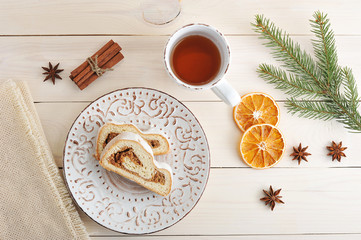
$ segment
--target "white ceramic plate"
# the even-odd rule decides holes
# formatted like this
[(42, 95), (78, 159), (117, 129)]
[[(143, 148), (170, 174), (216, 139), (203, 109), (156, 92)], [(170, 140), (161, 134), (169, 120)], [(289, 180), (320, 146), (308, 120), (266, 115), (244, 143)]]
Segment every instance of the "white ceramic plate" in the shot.
[[(210, 155), (207, 140), (204, 132), (194, 115), (181, 103), (171, 96), (157, 90), (141, 88), (129, 88), (112, 92), (101, 97), (92, 103), (82, 111), (71, 127), (66, 140), (64, 151), (64, 175), (69, 189), (73, 198), (80, 208), (92, 219), (107, 228), (123, 233), (141, 234), (155, 232), (166, 228), (176, 223), (192, 210), (200, 198), (206, 186), (209, 174), (210, 164)], [(121, 123), (132, 123), (146, 133), (151, 132), (161, 133), (168, 139), (171, 149), (170, 154), (156, 156), (157, 161), (166, 162), (172, 167), (173, 175), (172, 192), (166, 197), (160, 196), (116, 174), (103, 169), (93, 156), (98, 129), (107, 121), (113, 121)]]

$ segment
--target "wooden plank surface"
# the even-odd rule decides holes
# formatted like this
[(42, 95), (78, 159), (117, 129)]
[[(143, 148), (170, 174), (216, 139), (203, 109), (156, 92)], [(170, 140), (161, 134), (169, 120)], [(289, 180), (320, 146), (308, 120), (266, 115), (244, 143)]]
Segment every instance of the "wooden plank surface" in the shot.
[[(356, 168), (335, 169), (331, 168), (316, 168), (312, 169), (298, 168), (273, 169), (269, 171), (258, 171), (247, 168), (239, 168), (235, 169), (212, 169), (206, 190), (196, 207), (182, 220), (170, 228), (151, 235), (224, 235), (247, 234), (304, 234), (315, 233), (319, 234), (330, 233), (340, 234), (345, 233), (361, 233), (361, 211), (359, 197), (359, 190), (361, 186), (361, 178), (360, 169)], [(268, 189), (270, 183), (275, 189), (282, 188), (281, 194), (285, 203), (276, 206), (273, 212), (259, 200), (264, 195), (261, 189)], [(90, 235), (112, 236), (117, 233), (101, 227), (83, 214), (81, 214)]]
[[(0, 80), (9, 78), (28, 81), (33, 97), (35, 101), (91, 101), (106, 93), (119, 88), (140, 86), (154, 88), (168, 93), (182, 101), (220, 101), (211, 91), (193, 91), (180, 87), (172, 81), (166, 72), (163, 61), (163, 50), (168, 36), (134, 36), (102, 37), (6, 37), (0, 38), (0, 45), (3, 49), (0, 60)], [(232, 86), (242, 95), (253, 91), (269, 93), (278, 100), (287, 99), (284, 94), (257, 76), (256, 69), (261, 62), (274, 63), (268, 48), (262, 46), (263, 41), (254, 36), (228, 36), (229, 43), (232, 50), (230, 67), (226, 77)], [(82, 91), (68, 78), (70, 72), (107, 42), (110, 38), (119, 43), (123, 49), (124, 59), (116, 66), (114, 71), (107, 73)], [(341, 36), (336, 38), (339, 55), (339, 64), (352, 67), (356, 79), (361, 79), (361, 61), (355, 61), (361, 54), (361, 36), (346, 37)], [(61, 74), (64, 80), (58, 80), (54, 87), (50, 81), (43, 83), (42, 66), (47, 66), (49, 60), (53, 63), (60, 63), (60, 68), (66, 69)], [(298, 36), (294, 38), (302, 44), (307, 50), (312, 51), (311, 36)], [(361, 84), (358, 84), (359, 92), (361, 92)]]
[[(318, 168), (322, 167), (326, 168), (333, 167), (361, 167), (361, 157), (358, 151), (361, 140), (361, 134), (353, 134), (342, 128), (342, 125), (334, 121), (326, 122), (318, 120), (312, 120), (300, 118), (290, 115), (284, 107), (284, 103), (279, 103), (281, 110), (281, 120), (279, 126), (284, 135), (286, 143), (286, 151), (283, 160), (274, 167), (289, 168)], [(241, 159), (238, 152), (239, 143), (242, 133), (234, 123), (231, 108), (221, 102), (186, 102), (185, 105), (193, 112), (200, 122), (205, 132), (210, 145), (211, 155), (211, 167), (248, 167)], [(67, 133), (76, 117), (89, 103), (37, 103), (36, 106), (42, 122), (44, 130), (58, 165), (62, 167), (62, 158), (63, 148)], [(332, 141), (343, 141), (344, 146), (349, 147), (345, 152), (347, 156), (341, 162), (333, 161), (327, 155), (328, 151), (326, 148)], [(292, 151), (292, 146), (297, 146), (301, 142), (305, 146), (309, 146), (309, 152), (313, 155), (308, 157), (309, 162), (302, 162), (300, 166), (289, 156)], [(265, 171), (274, 171), (271, 169)]]
[(229, 34), (252, 34), (249, 23), (253, 20), (255, 14), (263, 13), (278, 22), (281, 27), (288, 29), (290, 33), (299, 34), (309, 34), (309, 27), (308, 20), (317, 9), (329, 13), (335, 30), (339, 34), (361, 34), (361, 30), (358, 26), (361, 2), (357, 0), (350, 0), (346, 3), (341, 0), (334, 1), (320, 0), (289, 1), (285, 0), (271, 1), (265, 0), (261, 1), (245, 0), (226, 0), (222, 1), (214, 0), (181, 0), (182, 11), (178, 18), (169, 24), (156, 27), (145, 23), (142, 17), (141, 2), (146, 0), (125, 1), (113, 0), (98, 1), (94, 0), (83, 0), (79, 1), (67, 0), (54, 0), (50, 1), (40, 0), (17, 1), (9, 0), (2, 0), (0, 4), (0, 27), (0, 34), (9, 35), (40, 34), (122, 34), (155, 35), (172, 33), (178, 28), (189, 23), (198, 22), (203, 22), (214, 26), (223, 32)]
[[(181, 0), (181, 15), (168, 25), (156, 26), (145, 23), (142, 16), (141, 1), (109, 0), (102, 1), (88, 0), (21, 1), (1, 0), (0, 7), (0, 82), (9, 78), (28, 81), (43, 126), (58, 166), (62, 168), (62, 151), (66, 135), (72, 123), (81, 110), (92, 101), (107, 92), (126, 87), (151, 87), (168, 93), (180, 100), (195, 114), (205, 130), (211, 150), (211, 174), (206, 190), (198, 205), (187, 217), (172, 227), (153, 235), (141, 236), (124, 235), (105, 229), (80, 212), (92, 239), (195, 239), (219, 239), (223, 240), (244, 239), (258, 240), (289, 239), (325, 239), (361, 239), (361, 214), (359, 190), (361, 186), (361, 158), (358, 152), (361, 142), (361, 134), (349, 134), (339, 123), (304, 119), (289, 115), (284, 107), (285, 95), (260, 79), (255, 71), (259, 63), (274, 63), (269, 51), (262, 44), (250, 25), (256, 13), (263, 13), (287, 31), (308, 51), (312, 51), (310, 26), (308, 20), (317, 9), (328, 13), (335, 33), (340, 64), (352, 67), (361, 92), (361, 64), (358, 60), (361, 53), (361, 31), (359, 27), (361, 2), (357, 0), (341, 1), (312, 0), (298, 1), (274, 0), (223, 0)], [(170, 34), (183, 25), (194, 22), (203, 22), (214, 26), (227, 35), (232, 52), (232, 63), (226, 77), (241, 95), (250, 92), (265, 92), (277, 99), (281, 109), (281, 120), (279, 127), (284, 134), (287, 148), (283, 160), (273, 169), (262, 171), (252, 170), (244, 164), (238, 155), (238, 145), (241, 135), (232, 118), (232, 109), (221, 102), (211, 91), (193, 92), (181, 88), (171, 81), (164, 69), (162, 57), (164, 46)], [(79, 91), (73, 82), (68, 79), (69, 73), (109, 39), (113, 39), (122, 46), (125, 59), (111, 72), (104, 75), (83, 91)], [(271, 184), (276, 188), (281, 188), (286, 205), (278, 206), (273, 213), (259, 201), (263, 191)], [(66, 69), (60, 74), (64, 79), (53, 86), (51, 82), (42, 82), (43, 78), (41, 66), (46, 66), (48, 61), (55, 63), (60, 62), (60, 67)], [(345, 152), (347, 156), (341, 163), (331, 161), (325, 148), (332, 140), (343, 142), (348, 148)], [(309, 163), (302, 162), (300, 166), (288, 156), (294, 146), (301, 142), (309, 147)]]
[[(289, 239), (296, 240), (337, 240), (342, 239), (353, 240), (357, 240), (361, 238), (361, 234), (336, 234), (332, 235), (328, 234), (310, 234), (306, 235), (302, 234), (303, 235), (245, 235), (223, 236), (219, 235), (215, 236), (172, 236), (165, 236), (162, 238), (169, 240), (182, 240), (186, 238), (188, 239), (201, 240), (291, 240)], [(113, 240), (117, 239), (126, 240), (152, 240), (159, 239), (159, 236), (130, 236), (124, 235), (126, 236), (106, 237), (105, 236), (99, 237), (91, 237), (92, 240)]]

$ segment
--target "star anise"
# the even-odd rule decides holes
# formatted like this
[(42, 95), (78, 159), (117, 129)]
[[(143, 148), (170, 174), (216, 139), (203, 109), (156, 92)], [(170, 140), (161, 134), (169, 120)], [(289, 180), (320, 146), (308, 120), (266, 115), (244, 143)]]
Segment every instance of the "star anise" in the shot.
[(332, 161), (336, 160), (335, 159), (340, 162), (341, 161), (341, 157), (346, 157), (346, 155), (342, 152), (348, 148), (346, 147), (342, 147), (342, 141), (337, 145), (333, 140), (332, 142), (332, 146), (328, 146), (326, 147), (330, 152), (326, 155), (330, 156), (331, 154), (332, 158)]
[(55, 85), (55, 79), (63, 79), (57, 74), (63, 71), (63, 69), (58, 69), (59, 63), (53, 67), (51, 63), (49, 61), (49, 68), (45, 67), (41, 67), (47, 72), (42, 73), (45, 75), (47, 75), (44, 80), (44, 82), (50, 79), (51, 79), (54, 85)]
[(271, 185), (269, 191), (263, 190), (263, 191), (266, 195), (267, 196), (260, 199), (261, 201), (265, 201), (265, 205), (270, 205), (272, 212), (274, 208), (276, 203), (280, 203), (284, 204), (284, 202), (279, 198), (282, 198), (282, 196), (279, 196), (281, 189), (278, 189), (278, 190), (274, 192), (272, 187)]
[(311, 155), (310, 153), (306, 152), (306, 151), (308, 147), (309, 146), (302, 148), (301, 142), (298, 147), (299, 148), (293, 147), (294, 152), (289, 156), (293, 156), (295, 157), (291, 160), (298, 160), (298, 165), (303, 160), (307, 162), (308, 162), (307, 157), (307, 156)]

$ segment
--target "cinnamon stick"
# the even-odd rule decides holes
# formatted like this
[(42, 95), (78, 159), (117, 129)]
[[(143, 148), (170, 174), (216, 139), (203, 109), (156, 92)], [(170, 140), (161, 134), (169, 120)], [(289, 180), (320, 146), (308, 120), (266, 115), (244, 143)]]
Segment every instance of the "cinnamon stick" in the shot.
[[(121, 49), (121, 47), (116, 43), (115, 43), (109, 47), (106, 51), (97, 58), (98, 64), (99, 67), (103, 68), (103, 67), (107, 61), (108, 61), (116, 55)], [(74, 77), (73, 81), (79, 85), (83, 83), (87, 79), (94, 73), (88, 63), (88, 66), (76, 76)]]
[[(69, 77), (72, 79), (85, 69), (88, 65), (87, 61), (86, 61), (81, 64), (81, 65), (71, 72), (71, 75)], [(99, 56), (105, 52), (108, 48), (114, 44), (114, 42), (115, 41), (111, 40), (107, 43), (93, 55), (90, 57), (94, 58), (97, 54)]]
[(71, 73), (69, 77), (75, 82), (78, 87), (82, 90), (85, 88), (100, 76), (106, 71), (108, 70), (124, 58), (124, 56), (120, 53), (121, 47), (116, 43), (112, 40), (107, 43), (93, 55), (90, 57), (91, 61), (87, 57), (87, 61), (83, 63), (74, 70)]
[[(117, 54), (102, 66), (102, 68), (107, 69), (107, 68), (111, 68), (123, 59), (124, 57), (119, 51)], [(82, 90), (85, 88), (99, 77), (98, 75), (93, 72), (92, 73), (85, 81), (79, 82), (77, 83), (78, 87)]]

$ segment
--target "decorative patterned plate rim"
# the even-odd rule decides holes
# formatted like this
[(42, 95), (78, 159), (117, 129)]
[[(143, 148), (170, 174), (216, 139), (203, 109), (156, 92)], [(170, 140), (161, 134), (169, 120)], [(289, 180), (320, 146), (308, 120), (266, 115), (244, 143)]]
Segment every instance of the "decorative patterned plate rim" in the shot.
[[(122, 88), (111, 91), (100, 96), (94, 100), (89, 103), (77, 116), (74, 120), (69, 130), (66, 138), (64, 143), (63, 156), (63, 175), (66, 181), (64, 181), (72, 200), (81, 210), (84, 214), (99, 225), (109, 230), (123, 234), (132, 235), (143, 235), (152, 234), (157, 232), (162, 231), (171, 227), (185, 218), (194, 208), (198, 203), (202, 196), (207, 186), (209, 178), (211, 165), (211, 159), (210, 150), (207, 137), (204, 130), (202, 126), (197, 118), (189, 108), (175, 97), (163, 91), (152, 88), (144, 87), (125, 87), (127, 88)], [(123, 231), (113, 229), (104, 225), (96, 220), (85, 211), (82, 206), (79, 205), (74, 196), (69, 186), (67, 176), (65, 172), (65, 158), (66, 144), (68, 141), (70, 133), (73, 127), (77, 120), (89, 106), (103, 97), (118, 91), (129, 90), (133, 90), (135, 89), (148, 90), (155, 91), (168, 96), (174, 99), (181, 105), (190, 112), (193, 116), (198, 125), (204, 134), (205, 141), (207, 144), (207, 152), (209, 164), (207, 177), (204, 182), (204, 186), (203, 190), (200, 194), (198, 199), (195, 202), (191, 209), (183, 216), (173, 223), (161, 229), (150, 231), (146, 233), (131, 233)]]

